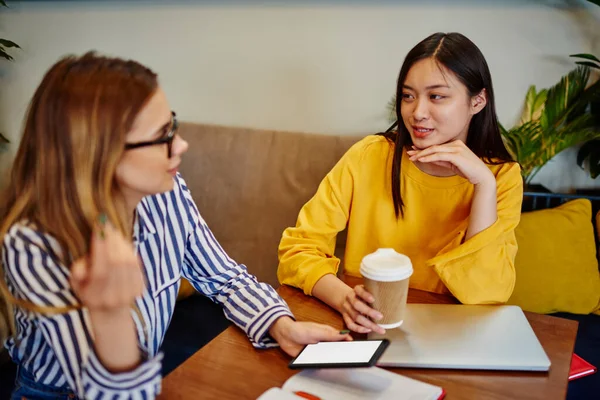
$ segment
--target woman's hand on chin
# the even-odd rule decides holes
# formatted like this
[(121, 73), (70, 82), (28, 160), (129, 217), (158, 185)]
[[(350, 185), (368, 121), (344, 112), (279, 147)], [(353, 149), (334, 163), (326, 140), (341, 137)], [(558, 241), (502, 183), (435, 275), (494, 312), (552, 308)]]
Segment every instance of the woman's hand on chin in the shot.
[(414, 162), (429, 163), (445, 168), (462, 177), (469, 180), (472, 184), (477, 186), (495, 183), (495, 177), (485, 163), (467, 147), (463, 141), (459, 140), (454, 141), (438, 145), (434, 145), (421, 150), (413, 146), (413, 149), (407, 151), (410, 160)]

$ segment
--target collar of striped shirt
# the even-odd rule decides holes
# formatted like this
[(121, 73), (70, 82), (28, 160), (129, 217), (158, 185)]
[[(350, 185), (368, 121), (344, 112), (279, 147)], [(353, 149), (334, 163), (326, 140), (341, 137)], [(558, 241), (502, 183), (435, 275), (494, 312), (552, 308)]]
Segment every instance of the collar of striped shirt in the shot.
[(136, 209), (135, 213), (134, 222), (134, 229), (133, 238), (134, 242), (142, 242), (146, 240), (149, 237), (147, 236), (156, 234), (156, 230), (154, 224), (149, 216), (148, 211), (145, 204), (141, 203)]

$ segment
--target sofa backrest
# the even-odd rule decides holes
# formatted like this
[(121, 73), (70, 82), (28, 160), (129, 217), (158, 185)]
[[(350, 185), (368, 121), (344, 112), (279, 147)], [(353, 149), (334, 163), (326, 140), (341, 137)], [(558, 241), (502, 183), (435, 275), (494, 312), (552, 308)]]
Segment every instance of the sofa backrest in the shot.
[[(284, 228), (295, 225), (299, 210), (314, 194), (320, 182), (351, 145), (364, 136), (324, 135), (238, 128), (188, 123), (182, 123), (179, 133), (190, 145), (188, 152), (184, 155), (180, 170), (197, 204), (201, 214), (227, 253), (236, 261), (243, 264), (262, 281), (279, 286), (276, 276), (278, 262), (277, 250)], [(344, 237), (339, 237), (338, 244), (343, 247)]]

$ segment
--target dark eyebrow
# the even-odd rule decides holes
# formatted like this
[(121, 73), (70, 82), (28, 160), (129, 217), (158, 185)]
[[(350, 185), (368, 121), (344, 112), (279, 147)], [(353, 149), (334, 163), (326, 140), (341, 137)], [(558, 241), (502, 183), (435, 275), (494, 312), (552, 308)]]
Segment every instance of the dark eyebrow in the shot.
[[(450, 89), (449, 85), (437, 84), (435, 85), (427, 86), (426, 89), (429, 90), (441, 88), (445, 88)], [(403, 85), (403, 88), (410, 90), (415, 90), (413, 88), (407, 85)]]

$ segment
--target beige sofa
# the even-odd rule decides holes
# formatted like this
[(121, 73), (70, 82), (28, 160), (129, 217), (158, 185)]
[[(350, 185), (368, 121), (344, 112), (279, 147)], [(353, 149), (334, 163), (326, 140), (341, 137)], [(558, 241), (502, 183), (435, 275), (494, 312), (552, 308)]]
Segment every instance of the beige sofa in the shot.
[[(190, 148), (183, 158), (180, 170), (189, 187), (203, 217), (223, 247), (233, 259), (243, 264), (262, 281), (279, 286), (276, 275), (278, 261), (277, 250), (282, 233), (286, 227), (295, 225), (298, 213), (303, 204), (311, 198), (323, 178), (352, 144), (364, 136), (325, 135), (225, 127), (199, 124), (183, 123), (180, 129), (181, 136), (189, 142)], [(346, 236), (342, 234), (338, 239), (336, 255), (341, 258)]]

